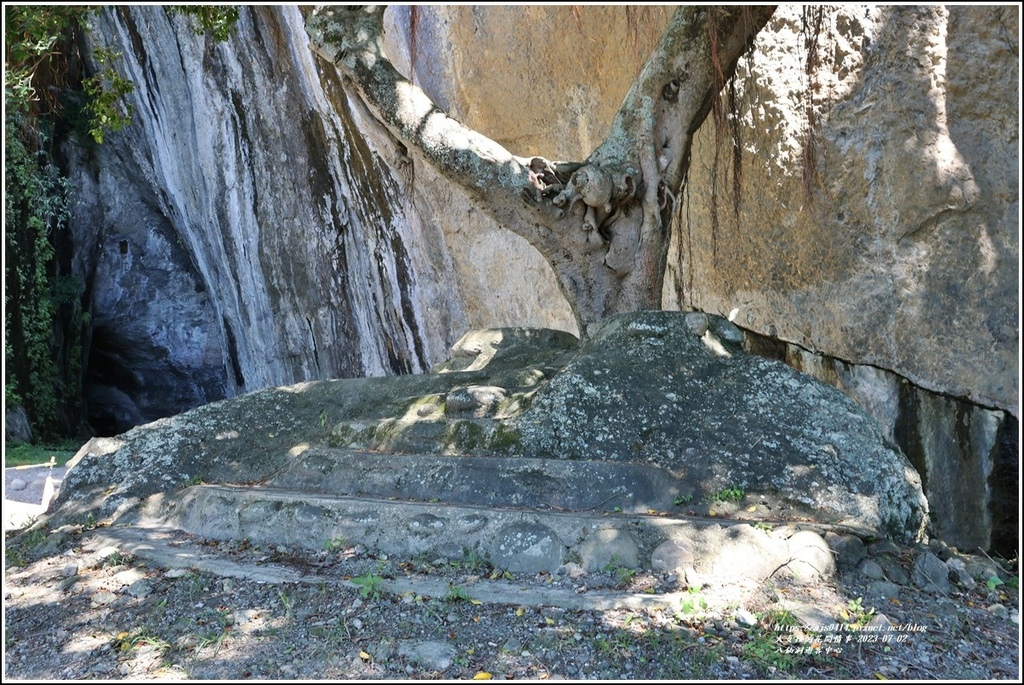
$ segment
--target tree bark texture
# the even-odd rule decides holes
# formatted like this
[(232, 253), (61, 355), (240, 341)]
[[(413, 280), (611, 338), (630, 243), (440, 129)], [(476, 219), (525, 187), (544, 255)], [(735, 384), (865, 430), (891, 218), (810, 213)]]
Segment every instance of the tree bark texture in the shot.
[(587, 325), (613, 313), (660, 308), (673, 208), (686, 180), (692, 135), (707, 116), (738, 61), (774, 11), (774, 6), (688, 6), (677, 9), (666, 31), (620, 107), (607, 138), (584, 161), (554, 162), (541, 157), (520, 157), (448, 116), (421, 90), (396, 70), (382, 49), (384, 6), (326, 6), (314, 11), (306, 22), (312, 50), (337, 68), (373, 114), (396, 139), (475, 200), (503, 226), (528, 240), (552, 266), (558, 282), (584, 333)]

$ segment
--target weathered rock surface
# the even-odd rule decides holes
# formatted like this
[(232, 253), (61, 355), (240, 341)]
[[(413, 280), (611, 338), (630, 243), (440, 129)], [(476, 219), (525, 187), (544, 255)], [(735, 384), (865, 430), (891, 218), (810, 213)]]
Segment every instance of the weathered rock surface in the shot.
[[(67, 150), (80, 202), (76, 209), (76, 270), (86, 281), (93, 327), (87, 392), (94, 428), (110, 433), (220, 397), (303, 380), (422, 370), (441, 360), (452, 340), (465, 328), (522, 325), (575, 329), (546, 264), (526, 242), (505, 232), (429, 169), (404, 155), (341, 93), (332, 73), (321, 71), (308, 50), (298, 7), (245, 9), (235, 35), (225, 45), (194, 36), (185, 18), (141, 7), (110, 9), (94, 21), (93, 38), (123, 53), (123, 72), (135, 82), (136, 123), (101, 146)], [(825, 14), (812, 108), (817, 117), (817, 164), (812, 203), (804, 202), (801, 127), (808, 106), (800, 17), (784, 7), (759, 39), (754, 60), (741, 64), (739, 112), (745, 153), (739, 224), (734, 221), (728, 197), (719, 197), (719, 228), (712, 231), (707, 192), (689, 194), (663, 303), (736, 315), (742, 327), (839, 357), (866, 373), (894, 373), (858, 396), (925, 477), (939, 533), (965, 548), (994, 543), (1011, 550), (1017, 539), (1017, 215), (1017, 9), (1004, 7), (842, 7)], [(580, 159), (604, 136), (608, 123), (668, 17), (664, 8), (519, 8), (419, 6), (389, 9), (388, 51), (441, 106), (518, 153)], [(710, 122), (696, 135), (691, 189), (709, 188), (713, 132)], [(464, 418), (501, 405), (478, 397)], [(893, 393), (911, 378), (921, 393)]]
[(195, 35), (187, 18), (158, 7), (121, 7), (102, 12), (92, 21), (91, 40), (124, 54), (118, 67), (136, 86), (128, 101), (135, 111), (134, 123), (101, 146), (68, 147), (70, 172), (79, 200), (72, 224), (77, 272), (85, 283), (93, 329), (87, 381), (91, 419), (98, 430), (113, 434), (140, 423), (243, 392), (305, 380), (422, 371), (441, 359), (466, 322), (460, 292), (441, 233), (412, 207), (411, 177), (402, 175), (394, 146), (376, 148), (359, 129), (367, 127), (341, 93), (334, 70), (321, 71), (308, 47), (299, 8), (247, 8), (227, 43)]
[[(715, 125), (709, 120), (695, 137), (687, 210), (677, 234), (678, 257), (666, 288), (666, 304), (724, 314), (738, 308), (737, 323), (750, 330), (852, 362), (885, 368), (927, 389), (1019, 415), (1018, 361), (1019, 197), (1019, 8), (1006, 6), (844, 6), (827, 9), (817, 35), (818, 60), (808, 76), (801, 13), (808, 9), (782, 5), (759, 37), (753, 59), (740, 62), (738, 107), (743, 154), (738, 219), (729, 191), (717, 194), (718, 227), (711, 218), (717, 201), (708, 191), (714, 171)], [(718, 158), (719, 189), (732, 188), (730, 153), (723, 148)], [(805, 130), (809, 111), (816, 120), (810, 144)]]
[(1013, 415), (1003, 411), (995, 411), (953, 398), (937, 395), (910, 383), (896, 374), (876, 367), (853, 364), (746, 332), (745, 349), (770, 358), (778, 359), (846, 393), (880, 423), (886, 438), (894, 442), (922, 475), (926, 495), (931, 505), (932, 533), (962, 550), (986, 549), (1011, 556), (1019, 545), (1019, 423)]
[(529, 410), (511, 422), (520, 432), (524, 455), (633, 461), (655, 463), (689, 482), (698, 497), (739, 488), (751, 501), (763, 503), (775, 516), (787, 509), (809, 507), (818, 516), (890, 531), (918, 531), (927, 508), (916, 472), (901, 454), (887, 445), (877, 423), (867, 417), (847, 396), (781, 364), (726, 348), (709, 330), (699, 338), (686, 322), (705, 315), (650, 312), (609, 318), (582, 347), (579, 355), (538, 394)]
[[(278, 517), (297, 535), (313, 535), (318, 545), (338, 534), (353, 536), (353, 525), (385, 548), (414, 527), (428, 537), (440, 529), (457, 533), (456, 545), (478, 538), (485, 545), (505, 535), (509, 559), (541, 558), (543, 568), (555, 570), (571, 551), (600, 563), (587, 536), (600, 535), (575, 519), (537, 518), (531, 529), (520, 529), (521, 511), (509, 520), (499, 513), (472, 524), (472, 505), (643, 515), (659, 511), (742, 519), (840, 524), (903, 540), (920, 537), (928, 515), (917, 474), (903, 456), (885, 443), (878, 426), (841, 393), (779, 363), (728, 349), (710, 333), (724, 325), (712, 321), (702, 337), (694, 334), (694, 314), (645, 312), (610, 318), (574, 353), (562, 334), (513, 330), (470, 334), (456, 348), (491, 356), (486, 366), (456, 355), (455, 365), (469, 370), (420, 375), (318, 382), (260, 391), (138, 427), (117, 438), (92, 441), (71, 463), (56, 506), (56, 520), (88, 516), (113, 522), (138, 520), (143, 513), (177, 523), (194, 517), (177, 492), (193, 485), (185, 499), (206, 498), (204, 519), (222, 534), (256, 538)], [(773, 564), (831, 572), (829, 546), (817, 535), (817, 542), (802, 542), (781, 558), (766, 551), (753, 575)], [(452, 417), (445, 409), (446, 398), (473, 387), (502, 388), (501, 406), (488, 416)], [(766, 543), (751, 525), (738, 524), (719, 542), (706, 526), (684, 533), (718, 549), (741, 533), (752, 542)], [(216, 488), (215, 484), (261, 484), (269, 488), (261, 504), (239, 488)], [(643, 532), (634, 542), (647, 559), (665, 537)], [(330, 498), (370, 497), (379, 503), (365, 521), (354, 503)], [(636, 556), (624, 536), (620, 554), (625, 563)], [(705, 570), (728, 566), (719, 553)], [(382, 450), (405, 455), (359, 454), (352, 450)], [(803, 533), (790, 531), (791, 548)], [(384, 504), (396, 499), (418, 505)], [(537, 345), (529, 356), (524, 341)]]
[(5, 435), (5, 442), (10, 443), (27, 443), (32, 441), (32, 431), (26, 413), (22, 407), (5, 409), (5, 421), (4, 425)]

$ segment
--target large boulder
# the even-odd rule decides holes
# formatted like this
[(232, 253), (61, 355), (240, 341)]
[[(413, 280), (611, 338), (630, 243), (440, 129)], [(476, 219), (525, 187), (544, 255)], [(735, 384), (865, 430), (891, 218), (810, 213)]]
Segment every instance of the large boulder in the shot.
[(783, 364), (741, 352), (742, 334), (726, 320), (697, 313), (644, 312), (608, 318), (591, 336), (574, 359), (536, 397), (530, 409), (511, 422), (521, 431), (521, 453), (545, 457), (636, 461), (656, 464), (685, 479), (694, 489), (694, 497), (713, 498), (722, 493), (744, 493), (746, 501), (764, 503), (771, 515), (784, 518), (804, 515), (822, 521), (860, 524), (899, 538), (914, 538), (922, 532), (927, 516), (927, 504), (917, 472), (901, 452), (885, 439), (880, 426), (843, 393)]
[[(181, 488), (199, 483), (251, 484), (272, 481), (305, 459), (312, 489), (321, 460), (309, 461), (316, 445), (365, 453), (347, 458), (362, 461), (334, 474), (338, 479), (388, 458), (386, 453), (503, 457), (536, 462), (537, 479), (522, 478), (521, 506), (531, 506), (530, 488), (577, 477), (593, 464), (621, 462), (622, 468), (595, 469), (609, 479), (641, 479), (662, 510), (682, 505), (689, 514), (844, 525), (905, 541), (922, 537), (928, 510), (917, 473), (902, 454), (885, 441), (880, 427), (842, 393), (782, 364), (741, 352), (736, 328), (722, 318), (671, 312), (643, 312), (609, 318), (578, 348), (573, 337), (560, 332), (510, 329), (470, 333), (457, 346), (452, 362), (432, 374), (316, 382), (255, 392), (136, 428), (116, 438), (89, 443), (71, 463), (54, 514), (58, 520), (88, 517), (113, 523), (136, 520), (140, 513), (166, 503)], [(490, 460), (502, 472), (525, 474), (524, 466)], [(615, 483), (594, 483), (614, 494)], [(457, 458), (443, 469), (459, 469)], [(557, 467), (578, 462), (581, 469)], [(464, 462), (480, 471), (483, 463)], [(545, 493), (535, 493), (538, 507)]]

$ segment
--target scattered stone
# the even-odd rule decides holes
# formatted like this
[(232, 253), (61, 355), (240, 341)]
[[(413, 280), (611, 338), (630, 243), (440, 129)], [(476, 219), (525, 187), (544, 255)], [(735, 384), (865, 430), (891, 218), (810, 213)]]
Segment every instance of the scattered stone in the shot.
[(710, 316), (708, 321), (711, 332), (720, 340), (723, 345), (732, 350), (736, 351), (741, 348), (745, 339), (743, 331), (737, 326), (730, 321), (724, 318), (716, 316)]
[(13, 491), (19, 491), (27, 489), (28, 483), (24, 479), (18, 478), (14, 478), (7, 487)]
[(757, 618), (750, 612), (745, 609), (739, 609), (735, 615), (735, 619), (738, 624), (748, 628), (757, 625)]
[(506, 526), (500, 531), (491, 560), (492, 565), (497, 569), (518, 573), (536, 573), (544, 571), (550, 572), (562, 565), (565, 548), (555, 532), (540, 523), (514, 523)]
[(916, 586), (925, 590), (938, 592), (945, 595), (949, 593), (951, 589), (948, 577), (950, 569), (937, 556), (930, 552), (923, 552), (918, 556), (913, 569), (913, 581)]
[(152, 584), (147, 579), (139, 579), (127, 587), (126, 592), (131, 596), (140, 599), (147, 597), (152, 591)]
[(188, 576), (191, 572), (189, 570), (181, 568), (173, 568), (168, 570), (164, 573), (164, 577), (170, 579), (176, 579)]
[(117, 595), (111, 592), (105, 590), (101, 590), (92, 595), (91, 600), (91, 606), (94, 607), (105, 606), (111, 604), (117, 600)]
[(931, 539), (928, 544), (928, 546), (932, 553), (942, 561), (948, 560), (952, 556), (952, 551), (945, 542), (939, 539)]
[(522, 648), (522, 644), (519, 640), (514, 637), (510, 637), (503, 645), (501, 648), (502, 651), (511, 653), (520, 651)]
[(567, 575), (573, 579), (577, 579), (586, 575), (586, 571), (580, 564), (573, 562), (568, 562), (557, 568), (555, 573), (559, 575)]
[(958, 557), (950, 557), (946, 562), (949, 572), (949, 576), (954, 582), (963, 587), (969, 589), (975, 587), (976, 582), (966, 568), (966, 565), (963, 559)]
[(867, 549), (869, 554), (872, 556), (887, 555), (898, 555), (901, 553), (901, 549), (891, 541), (883, 539), (869, 545)]
[(889, 555), (885, 554), (874, 557), (872, 560), (882, 567), (889, 581), (902, 585), (906, 585), (910, 583), (910, 577), (907, 571), (903, 567), (899, 560)]
[(801, 622), (801, 624), (811, 631), (818, 633), (831, 633), (838, 631), (838, 621), (832, 616), (823, 610), (815, 606), (808, 604), (797, 604), (789, 608), (790, 613)]
[(998, 618), (1009, 619), (1010, 617), (1009, 611), (1005, 605), (997, 603), (987, 606), (986, 610)]
[(590, 572), (605, 570), (612, 568), (637, 568), (639, 564), (639, 554), (638, 545), (635, 539), (628, 531), (616, 528), (603, 528), (595, 531), (585, 540), (581, 543), (578, 550), (584, 566)]
[(891, 628), (893, 624), (885, 614), (881, 613), (874, 614), (866, 625), (868, 630), (879, 632), (884, 632)]
[(102, 560), (107, 558), (115, 554), (121, 553), (120, 550), (115, 546), (106, 546), (97, 551), (94, 556), (98, 560)]
[(993, 577), (1000, 577), (1000, 570), (996, 564), (988, 559), (981, 557), (973, 556), (967, 558), (965, 562), (965, 568), (970, 575), (977, 581), (984, 582)]
[(851, 534), (837, 534), (832, 531), (825, 534), (825, 539), (835, 556), (836, 563), (839, 567), (847, 569), (854, 569), (867, 554), (864, 544), (860, 538)]
[(703, 586), (703, 579), (699, 573), (691, 566), (684, 567), (683, 574), (687, 587), (692, 588), (699, 588)]
[(476, 418), (484, 418), (494, 414), (502, 402), (507, 399), (507, 391), (503, 388), (496, 386), (481, 386), (476, 385), (456, 389), (448, 393), (445, 402), (445, 410), (447, 414), (452, 415), (469, 414)]
[(400, 643), (397, 653), (425, 671), (444, 671), (452, 666), (457, 653), (455, 647), (445, 642), (425, 640), (405, 640)]
[(700, 337), (708, 330), (709, 324), (708, 316), (701, 312), (691, 312), (686, 314), (685, 323), (687, 327), (695, 336)]
[(382, 639), (367, 648), (367, 652), (371, 654), (376, 662), (386, 662), (395, 654), (395, 648), (392, 640), (386, 639)]
[(145, 574), (137, 569), (132, 568), (116, 573), (109, 581), (114, 585), (122, 587), (129, 586), (141, 579), (145, 578)]
[(789, 551), (791, 560), (788, 566), (789, 571), (797, 578), (801, 579), (828, 578), (835, 572), (835, 562), (831, 551), (828, 545), (822, 537), (816, 533), (808, 530), (798, 532), (788, 539)]
[(878, 563), (871, 559), (865, 559), (860, 563), (859, 572), (864, 576), (873, 580), (884, 580), (886, 576), (884, 569)]
[(867, 585), (867, 594), (875, 598), (888, 599), (898, 597), (900, 590), (900, 586), (888, 581), (875, 581)]
[(62, 577), (67, 578), (77, 575), (79, 571), (79, 565), (76, 563), (72, 563), (64, 566), (61, 572)]

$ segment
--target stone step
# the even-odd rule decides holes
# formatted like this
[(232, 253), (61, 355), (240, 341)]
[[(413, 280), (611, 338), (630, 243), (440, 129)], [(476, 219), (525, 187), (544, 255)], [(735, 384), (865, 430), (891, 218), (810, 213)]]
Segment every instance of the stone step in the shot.
[(736, 521), (622, 513), (572, 512), (523, 508), (406, 501), (322, 494), (271, 487), (200, 485), (187, 488), (159, 513), (153, 512), (139, 524), (146, 526), (164, 526), (215, 539), (249, 539), (252, 543), (318, 550), (335, 543), (362, 544), (377, 552), (409, 557), (422, 554), (458, 559), (471, 552), (498, 569), (518, 573), (553, 572), (571, 562), (586, 571), (645, 568), (660, 572), (674, 572), (696, 585), (703, 579), (763, 581), (779, 573), (805, 581), (830, 576), (835, 566), (821, 526), (788, 522), (770, 525)]
[(671, 511), (679, 502), (692, 500), (694, 487), (677, 478), (664, 468), (650, 464), (623, 462), (480, 456), (412, 455), (386, 454), (320, 447), (309, 447), (295, 451), (286, 468), (265, 483), (268, 487), (331, 495), (345, 495), (469, 505), (547, 508), (557, 510), (645, 513), (650, 510)]

